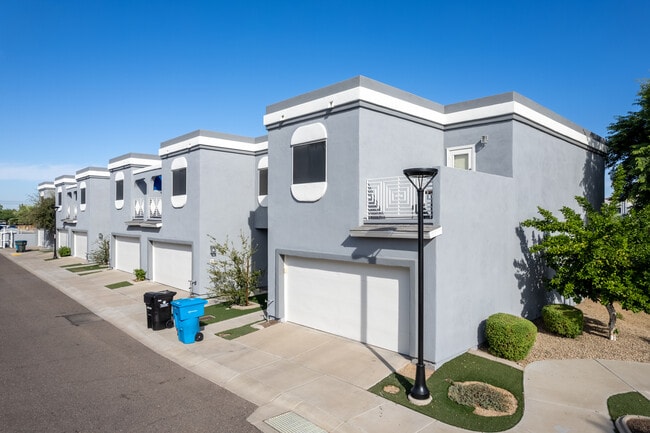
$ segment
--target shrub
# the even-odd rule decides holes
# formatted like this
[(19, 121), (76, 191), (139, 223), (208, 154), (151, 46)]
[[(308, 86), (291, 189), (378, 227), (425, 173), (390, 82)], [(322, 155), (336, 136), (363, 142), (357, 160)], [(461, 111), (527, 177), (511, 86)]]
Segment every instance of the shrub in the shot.
[(496, 313), (489, 317), (486, 322), (486, 327), (485, 331), (490, 353), (499, 357), (514, 361), (518, 361), (525, 358), (535, 342), (537, 330), (536, 326), (530, 321), (524, 318), (504, 313)]
[(584, 318), (581, 310), (572, 306), (563, 304), (551, 304), (543, 307), (542, 312), (542, 317), (545, 329), (552, 333), (562, 336), (572, 338), (582, 334), (583, 330)]
[(142, 269), (134, 269), (135, 280), (138, 281), (144, 281), (146, 277), (146, 271)]
[(61, 257), (66, 257), (71, 256), (71, 251), (70, 247), (66, 246), (63, 246), (58, 249), (58, 255)]
[(89, 254), (89, 258), (91, 262), (96, 263), (102, 265), (108, 265), (110, 258), (110, 243), (108, 239), (101, 238), (96, 242), (98, 247)]
[(514, 412), (513, 409), (516, 409), (517, 400), (510, 392), (482, 382), (453, 382), (448, 391), (448, 397), (452, 400), (459, 404), (472, 407), (480, 407), (484, 409), (503, 413)]

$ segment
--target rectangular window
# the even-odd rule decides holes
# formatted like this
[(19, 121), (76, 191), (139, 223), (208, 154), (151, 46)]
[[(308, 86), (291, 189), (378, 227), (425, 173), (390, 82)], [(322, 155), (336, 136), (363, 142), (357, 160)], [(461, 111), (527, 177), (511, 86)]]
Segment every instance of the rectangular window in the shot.
[(264, 169), (259, 169), (259, 188), (258, 195), (268, 195), (268, 168), (262, 168)]
[(162, 191), (162, 176), (160, 175), (153, 177), (153, 191)]
[(62, 202), (62, 194), (63, 193), (59, 192), (57, 194), (57, 206), (61, 206)]
[(82, 188), (81, 190), (80, 188), (80, 204), (86, 204), (86, 188)]
[(458, 169), (476, 171), (476, 159), (475, 150), (473, 145), (468, 146), (461, 146), (449, 148), (447, 150), (447, 166)]
[(293, 146), (293, 183), (298, 184), (320, 182), (326, 182), (326, 144), (324, 140), (312, 143)]
[(117, 180), (116, 183), (116, 194), (115, 199), (116, 201), (125, 199), (124, 198), (124, 190), (123, 185), (124, 187), (124, 181), (122, 180)]
[(180, 168), (172, 171), (172, 183), (173, 181), (172, 190), (172, 196), (186, 195), (186, 168)]

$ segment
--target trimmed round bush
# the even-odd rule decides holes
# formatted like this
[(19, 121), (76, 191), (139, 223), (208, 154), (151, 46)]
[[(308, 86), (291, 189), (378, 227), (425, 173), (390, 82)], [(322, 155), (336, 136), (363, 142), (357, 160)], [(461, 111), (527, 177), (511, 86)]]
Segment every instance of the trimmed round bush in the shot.
[(552, 333), (565, 337), (574, 338), (583, 333), (584, 319), (583, 314), (581, 310), (573, 306), (562, 304), (551, 304), (543, 307), (542, 312), (542, 317), (545, 329)]
[(67, 257), (71, 255), (71, 251), (70, 247), (64, 246), (63, 246), (58, 249), (58, 255), (61, 257)]
[(487, 319), (485, 331), (490, 353), (499, 357), (514, 361), (518, 361), (525, 358), (534, 344), (536, 338), (537, 330), (536, 326), (530, 321), (524, 318), (505, 313), (497, 313), (492, 315)]

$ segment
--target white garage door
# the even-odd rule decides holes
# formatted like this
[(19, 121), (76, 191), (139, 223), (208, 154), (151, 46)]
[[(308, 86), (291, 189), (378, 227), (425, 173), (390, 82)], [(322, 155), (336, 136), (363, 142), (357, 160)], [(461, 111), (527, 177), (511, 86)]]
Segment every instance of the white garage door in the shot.
[(57, 242), (58, 248), (59, 248), (63, 246), (68, 246), (68, 235), (67, 231), (65, 231), (57, 230)]
[(126, 272), (133, 273), (135, 269), (140, 269), (140, 243), (138, 238), (118, 236), (115, 236), (115, 268)]
[(191, 245), (159, 242), (153, 242), (152, 249), (152, 280), (178, 289), (189, 291), (192, 278), (192, 252)]
[(409, 270), (406, 268), (313, 259), (290, 256), (285, 256), (285, 310), (286, 320), (317, 329), (401, 353), (409, 353), (410, 323), (410, 285)]
[(87, 257), (87, 233), (83, 233), (73, 232), (74, 256), (79, 258), (86, 259)]

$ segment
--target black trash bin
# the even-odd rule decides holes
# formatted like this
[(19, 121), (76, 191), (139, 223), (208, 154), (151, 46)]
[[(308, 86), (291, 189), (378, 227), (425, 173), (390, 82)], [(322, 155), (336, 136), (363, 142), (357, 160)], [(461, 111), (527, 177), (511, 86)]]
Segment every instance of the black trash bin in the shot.
[(172, 318), (172, 313), (171, 302), (176, 292), (165, 290), (166, 291), (152, 292), (146, 292), (144, 295), (144, 302), (146, 306), (147, 316), (147, 327), (156, 330), (160, 330), (174, 327), (174, 322)]

